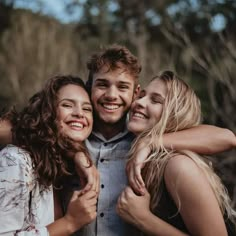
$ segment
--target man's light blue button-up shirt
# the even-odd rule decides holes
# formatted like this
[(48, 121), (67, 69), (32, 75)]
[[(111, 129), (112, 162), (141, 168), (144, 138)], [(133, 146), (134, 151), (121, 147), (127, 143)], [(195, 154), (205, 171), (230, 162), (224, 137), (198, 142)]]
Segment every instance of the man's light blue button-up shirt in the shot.
[(96, 165), (100, 174), (100, 183), (101, 183), (97, 209), (97, 219), (93, 222), (85, 227), (81, 230), (75, 235), (84, 236), (128, 236), (131, 226), (126, 223), (117, 215), (116, 210), (116, 206), (118, 198), (120, 194), (127, 184), (127, 179), (125, 171), (126, 160), (128, 151), (130, 150), (131, 144), (135, 136), (127, 131), (127, 130), (123, 132), (108, 140), (107, 140), (100, 134), (93, 132), (90, 136), (88, 140), (86, 140), (86, 145), (89, 151), (90, 155), (92, 159)]

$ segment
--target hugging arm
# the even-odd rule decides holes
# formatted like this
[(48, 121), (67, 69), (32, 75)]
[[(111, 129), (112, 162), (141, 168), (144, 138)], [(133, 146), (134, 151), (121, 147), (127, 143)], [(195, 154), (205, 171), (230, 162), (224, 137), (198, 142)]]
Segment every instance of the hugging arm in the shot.
[[(230, 130), (209, 125), (200, 125), (195, 127), (173, 133), (168, 133), (164, 134), (163, 139), (164, 146), (168, 149), (183, 150), (189, 150), (197, 153), (206, 155), (224, 151), (232, 148), (236, 147), (236, 136)], [(143, 194), (143, 188), (145, 185), (142, 178), (141, 174), (141, 170), (144, 166), (144, 162), (149, 154), (150, 153), (150, 149), (148, 145), (149, 140), (148, 139), (139, 146), (137, 155), (127, 163), (126, 170), (130, 185), (135, 191), (135, 192)]]
[(164, 135), (164, 147), (177, 150), (189, 150), (195, 152), (199, 154), (208, 155), (214, 154), (220, 152), (236, 147), (236, 137), (233, 132), (227, 129), (209, 125), (201, 125), (194, 127), (174, 133), (168, 133)]
[(170, 236), (168, 235), (177, 236), (186, 236), (186, 234), (159, 218), (154, 215), (150, 210), (150, 196), (146, 189), (145, 191), (145, 195), (141, 196), (137, 196), (130, 187), (126, 187), (119, 197), (116, 209), (117, 209), (117, 212), (124, 220), (133, 225), (143, 232), (149, 235), (158, 236)]
[(50, 236), (68, 236), (78, 230), (85, 225), (89, 223), (96, 218), (96, 211), (97, 195), (95, 191), (90, 190), (83, 194), (82, 191), (75, 191), (73, 194), (68, 206), (66, 215), (65, 216), (57, 220), (51, 224), (46, 227), (48, 231)]
[[(186, 226), (190, 235), (211, 236), (219, 235), (220, 236), (226, 236), (227, 233), (222, 214), (215, 196), (205, 176), (191, 159), (185, 156), (178, 156), (170, 160), (167, 165), (164, 176), (167, 190), (173, 199)], [(165, 236), (169, 235), (176, 236), (182, 236), (186, 234), (153, 214), (150, 210), (149, 204), (150, 200), (150, 196), (145, 188), (145, 194), (141, 196), (137, 196), (129, 186), (122, 193), (118, 200), (117, 209), (118, 214), (125, 220), (134, 225), (142, 231), (148, 234), (156, 236)]]

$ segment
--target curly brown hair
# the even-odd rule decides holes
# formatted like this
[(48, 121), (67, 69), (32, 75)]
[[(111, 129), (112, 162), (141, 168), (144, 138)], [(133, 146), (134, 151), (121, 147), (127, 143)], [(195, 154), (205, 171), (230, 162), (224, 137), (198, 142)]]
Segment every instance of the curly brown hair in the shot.
[(89, 71), (89, 75), (87, 83), (86, 81), (86, 86), (88, 89), (89, 93), (91, 93), (91, 89), (93, 80), (93, 75), (98, 72), (105, 66), (107, 66), (108, 70), (108, 71), (113, 70), (119, 69), (123, 69), (129, 73), (135, 80), (136, 84), (138, 83), (138, 78), (141, 71), (141, 66), (138, 60), (126, 47), (119, 45), (114, 44), (106, 48), (100, 52), (92, 55), (90, 59), (88, 60), (87, 64), (87, 68)]
[(67, 75), (69, 76), (55, 76), (48, 80), (42, 90), (31, 97), (26, 107), (19, 113), (14, 114), (15, 118), (13, 124), (13, 142), (18, 146), (26, 150), (30, 153), (33, 163), (34, 168), (40, 184), (46, 188), (58, 181), (61, 177), (70, 174), (69, 170), (70, 160), (67, 156), (68, 152), (75, 152), (80, 151), (84, 152), (88, 159), (91, 165), (91, 161), (84, 143), (73, 143), (73, 141), (68, 138), (63, 136), (59, 131), (57, 125), (57, 95), (59, 90), (63, 87), (70, 84), (77, 85), (86, 90), (83, 80), (78, 77)]

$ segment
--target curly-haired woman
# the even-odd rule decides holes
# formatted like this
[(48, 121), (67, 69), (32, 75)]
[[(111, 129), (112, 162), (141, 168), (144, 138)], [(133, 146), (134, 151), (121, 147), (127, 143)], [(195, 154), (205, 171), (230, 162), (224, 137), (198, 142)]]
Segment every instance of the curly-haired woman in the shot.
[(71, 76), (56, 76), (47, 81), (43, 89), (32, 97), (29, 101), (28, 105), (18, 114), (11, 113), (8, 117), (14, 123), (13, 134), (14, 145), (8, 145), (0, 151), (0, 187), (1, 191), (0, 198), (0, 235), (69, 235), (96, 218), (96, 209), (97, 195), (96, 191), (90, 190), (86, 192), (78, 191), (74, 192), (69, 204), (65, 216), (55, 220), (54, 211), (58, 210), (56, 206), (54, 210), (53, 186), (60, 186), (61, 178), (73, 174), (70, 163), (74, 161), (75, 154), (79, 152), (89, 158), (84, 142), (92, 130), (93, 119), (92, 114), (92, 106), (83, 82), (80, 78)]

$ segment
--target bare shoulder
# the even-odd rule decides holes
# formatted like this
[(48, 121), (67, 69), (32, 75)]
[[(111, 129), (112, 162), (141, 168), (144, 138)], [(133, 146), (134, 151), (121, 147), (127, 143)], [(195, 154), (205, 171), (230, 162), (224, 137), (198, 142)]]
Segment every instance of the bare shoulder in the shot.
[(167, 188), (173, 188), (173, 186), (179, 185), (181, 182), (181, 186), (185, 186), (190, 185), (197, 181), (198, 183), (199, 179), (199, 178), (203, 177), (203, 174), (198, 165), (189, 157), (181, 154), (174, 157), (169, 160), (165, 169), (164, 177)]
[(188, 174), (191, 171), (198, 171), (199, 168), (198, 167), (196, 163), (189, 157), (185, 155), (181, 154), (180, 154), (171, 158), (168, 162), (166, 166), (165, 173), (165, 175), (170, 176), (177, 177), (180, 173), (184, 174)]

